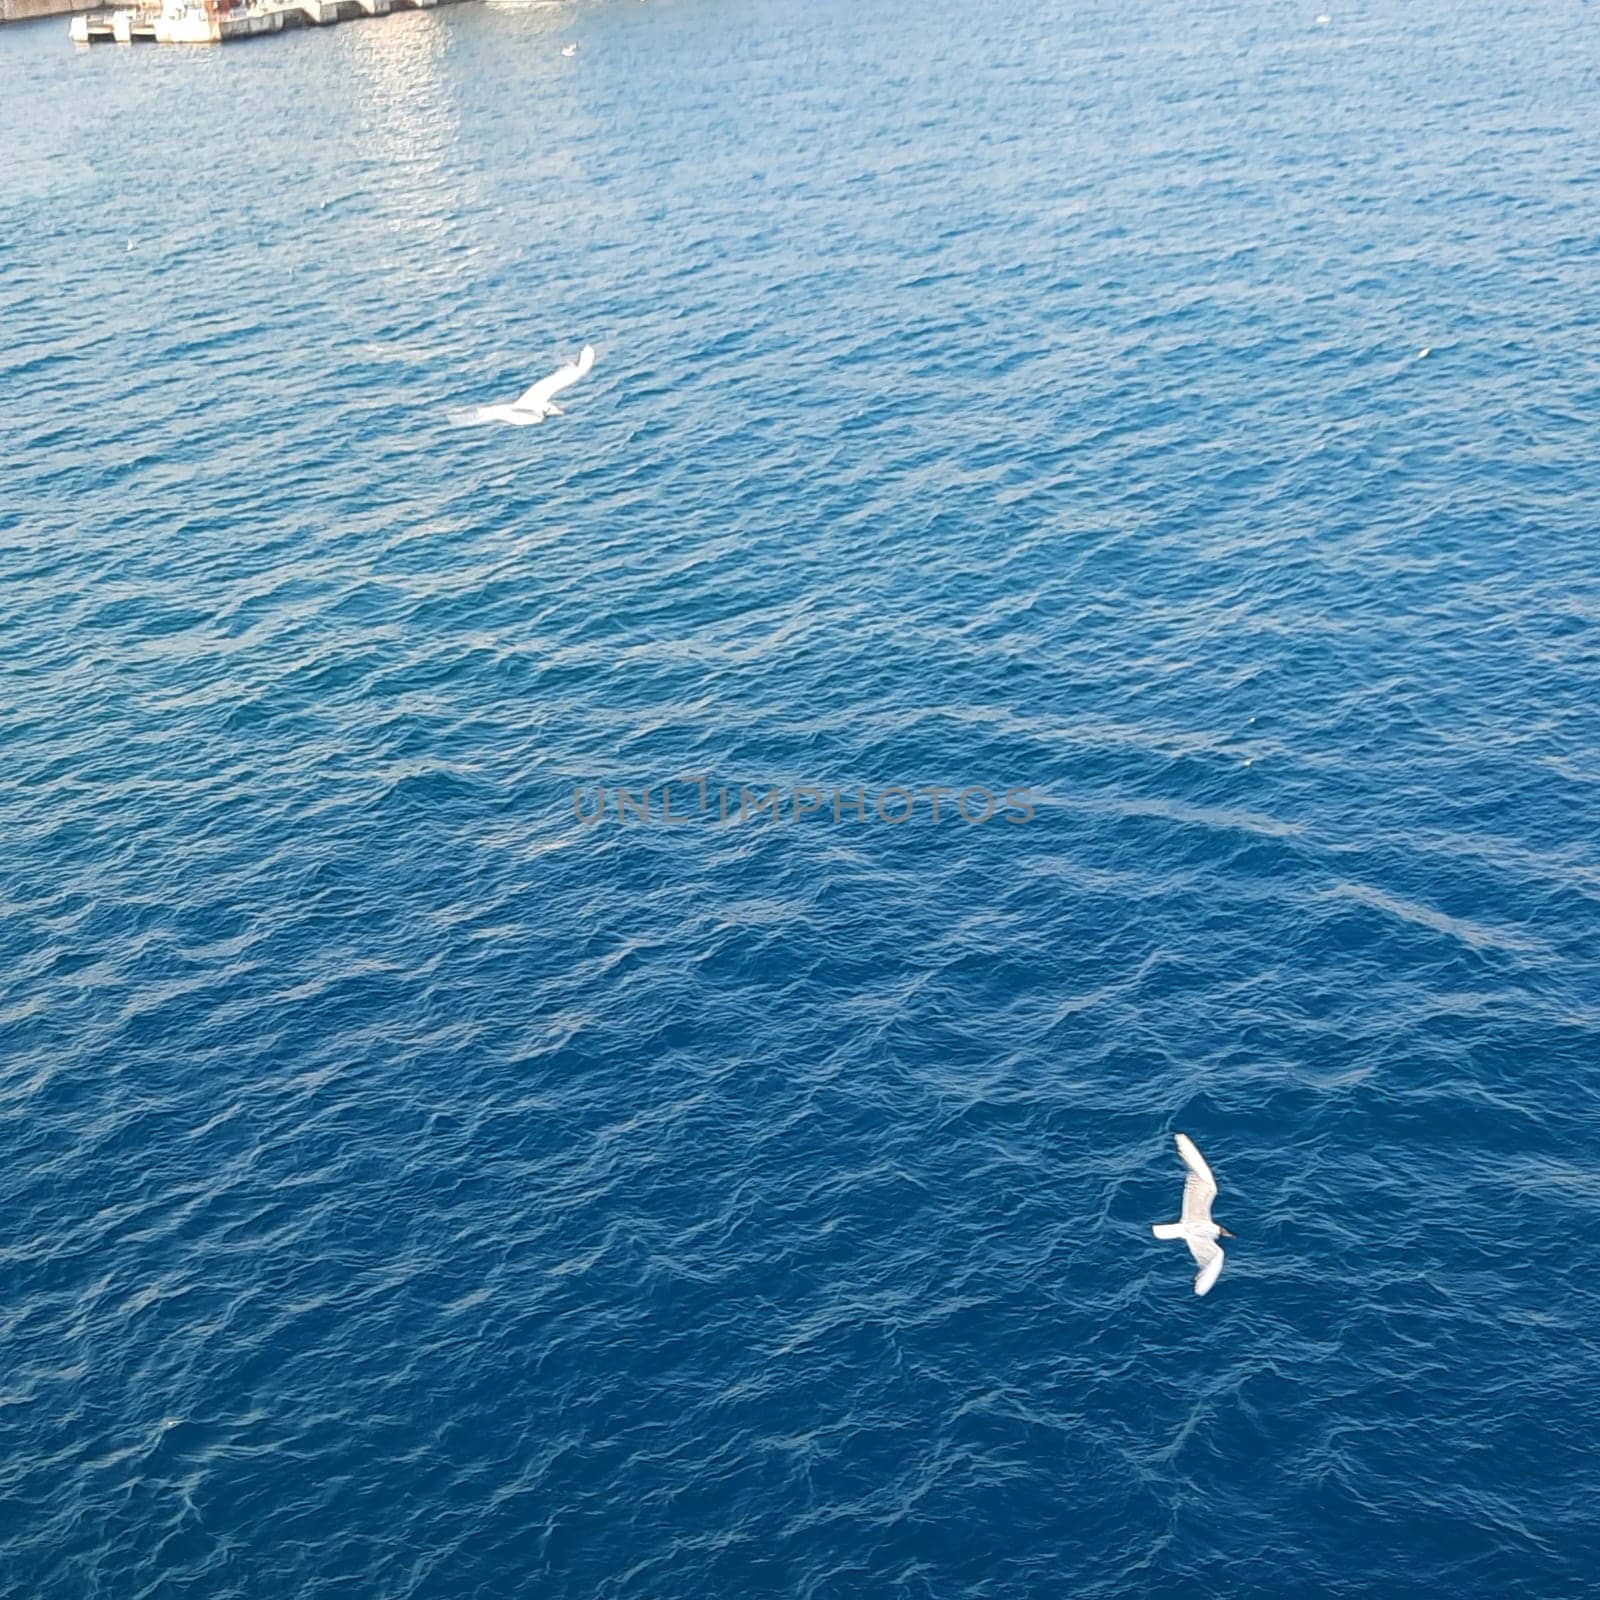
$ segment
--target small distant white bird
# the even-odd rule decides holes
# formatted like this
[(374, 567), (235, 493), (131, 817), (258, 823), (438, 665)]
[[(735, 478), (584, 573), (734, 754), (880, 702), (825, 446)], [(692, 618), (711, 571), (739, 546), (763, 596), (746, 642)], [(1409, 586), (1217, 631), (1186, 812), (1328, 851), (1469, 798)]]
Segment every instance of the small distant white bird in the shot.
[(1199, 1268), (1194, 1283), (1194, 1293), (1204, 1296), (1214, 1285), (1224, 1264), (1224, 1252), (1216, 1242), (1219, 1236), (1233, 1238), (1232, 1234), (1211, 1219), (1211, 1207), (1217, 1192), (1217, 1185), (1210, 1169), (1191, 1139), (1183, 1133), (1176, 1133), (1175, 1140), (1178, 1152), (1188, 1169), (1183, 1195), (1180, 1222), (1154, 1225), (1152, 1230), (1156, 1239), (1169, 1240), (1181, 1239), (1186, 1243)]
[(550, 416), (560, 416), (564, 414), (553, 402), (553, 397), (578, 381), (591, 370), (595, 359), (595, 349), (586, 343), (575, 362), (567, 363), (531, 387), (510, 405), (480, 406), (452, 413), (451, 420), (461, 426), (495, 421), (524, 427), (539, 422)]
[(562, 56), (567, 57), (575, 56), (579, 47), (577, 43), (573, 42), (563, 47), (561, 51)]

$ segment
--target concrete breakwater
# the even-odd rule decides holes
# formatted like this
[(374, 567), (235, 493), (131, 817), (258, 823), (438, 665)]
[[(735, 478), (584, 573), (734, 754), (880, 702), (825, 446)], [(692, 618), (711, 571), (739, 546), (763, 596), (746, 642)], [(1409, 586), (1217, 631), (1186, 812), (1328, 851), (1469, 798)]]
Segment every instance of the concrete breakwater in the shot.
[(71, 39), (79, 45), (107, 42), (126, 44), (142, 41), (170, 44), (212, 44), (305, 26), (320, 26), (407, 9), (429, 9), (458, 0), (145, 0), (141, 4), (99, 9), (74, 16), (70, 26)]
[(93, 9), (99, 0), (0, 0), (0, 23), (49, 17)]

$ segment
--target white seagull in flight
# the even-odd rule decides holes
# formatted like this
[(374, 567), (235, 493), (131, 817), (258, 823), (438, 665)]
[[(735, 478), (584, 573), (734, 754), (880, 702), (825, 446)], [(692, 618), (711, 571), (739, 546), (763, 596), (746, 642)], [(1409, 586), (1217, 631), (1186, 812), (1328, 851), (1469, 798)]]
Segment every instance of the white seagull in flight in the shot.
[(591, 370), (595, 359), (595, 348), (586, 344), (575, 362), (569, 362), (535, 384), (510, 405), (480, 406), (452, 413), (452, 421), (462, 425), (490, 422), (502, 422), (517, 426), (532, 425), (549, 416), (559, 416), (565, 414), (553, 402), (553, 397), (578, 381)]
[(1233, 1238), (1232, 1234), (1212, 1220), (1211, 1207), (1217, 1192), (1216, 1182), (1208, 1165), (1190, 1138), (1181, 1132), (1175, 1138), (1178, 1153), (1188, 1169), (1183, 1195), (1180, 1222), (1154, 1225), (1152, 1231), (1156, 1238), (1166, 1240), (1181, 1239), (1186, 1243), (1199, 1268), (1194, 1283), (1194, 1293), (1204, 1296), (1214, 1285), (1224, 1265), (1224, 1252), (1216, 1241), (1219, 1236)]

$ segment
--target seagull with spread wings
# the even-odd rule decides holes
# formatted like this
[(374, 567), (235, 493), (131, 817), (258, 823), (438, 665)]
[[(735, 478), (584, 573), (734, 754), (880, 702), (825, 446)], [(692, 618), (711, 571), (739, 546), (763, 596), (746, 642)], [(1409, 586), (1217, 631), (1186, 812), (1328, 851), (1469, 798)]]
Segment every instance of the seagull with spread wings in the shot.
[(1154, 1237), (1164, 1240), (1183, 1240), (1199, 1266), (1194, 1282), (1194, 1293), (1204, 1296), (1214, 1285), (1224, 1264), (1224, 1253), (1217, 1241), (1218, 1237), (1235, 1237), (1211, 1218), (1211, 1208), (1217, 1193), (1217, 1185), (1211, 1170), (1191, 1139), (1183, 1133), (1176, 1133), (1175, 1140), (1178, 1152), (1188, 1170), (1183, 1193), (1180, 1222), (1153, 1225)]
[(554, 397), (588, 374), (595, 362), (594, 346), (586, 344), (575, 362), (566, 363), (531, 387), (515, 401), (508, 405), (480, 406), (452, 413), (452, 420), (463, 425), (490, 422), (502, 422), (517, 426), (531, 425), (550, 417), (565, 414), (553, 402)]

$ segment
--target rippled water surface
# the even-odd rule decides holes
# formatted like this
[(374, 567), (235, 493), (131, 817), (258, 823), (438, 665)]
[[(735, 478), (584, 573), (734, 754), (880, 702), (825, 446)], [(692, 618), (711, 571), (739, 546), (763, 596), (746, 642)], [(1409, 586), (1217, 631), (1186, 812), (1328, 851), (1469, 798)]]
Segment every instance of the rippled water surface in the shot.
[[(1600, 583), (1596, 576), (1600, 10), (1560, 0), (1256, 3), (598, 1), (413, 13), (217, 50), (70, 50), (64, 21), (0, 28), (0, 1585), (6, 1597), (856, 1597), (1584, 1595), (1600, 1569)], [(1197, 1301), (1184, 1252), (1148, 1234), (1177, 1207), (1176, 1127), (1210, 1154), (1236, 1241), (1217, 1291)], [(451, 409), (510, 397), (589, 340), (601, 354), (561, 417), (535, 429), (452, 429)], [(886, 787), (1029, 788), (1035, 806), (978, 822), (872, 816)], [(584, 825), (572, 799), (705, 775), (707, 815)], [(785, 820), (717, 821), (717, 790), (776, 786)], [(796, 785), (829, 798), (796, 822)]]

